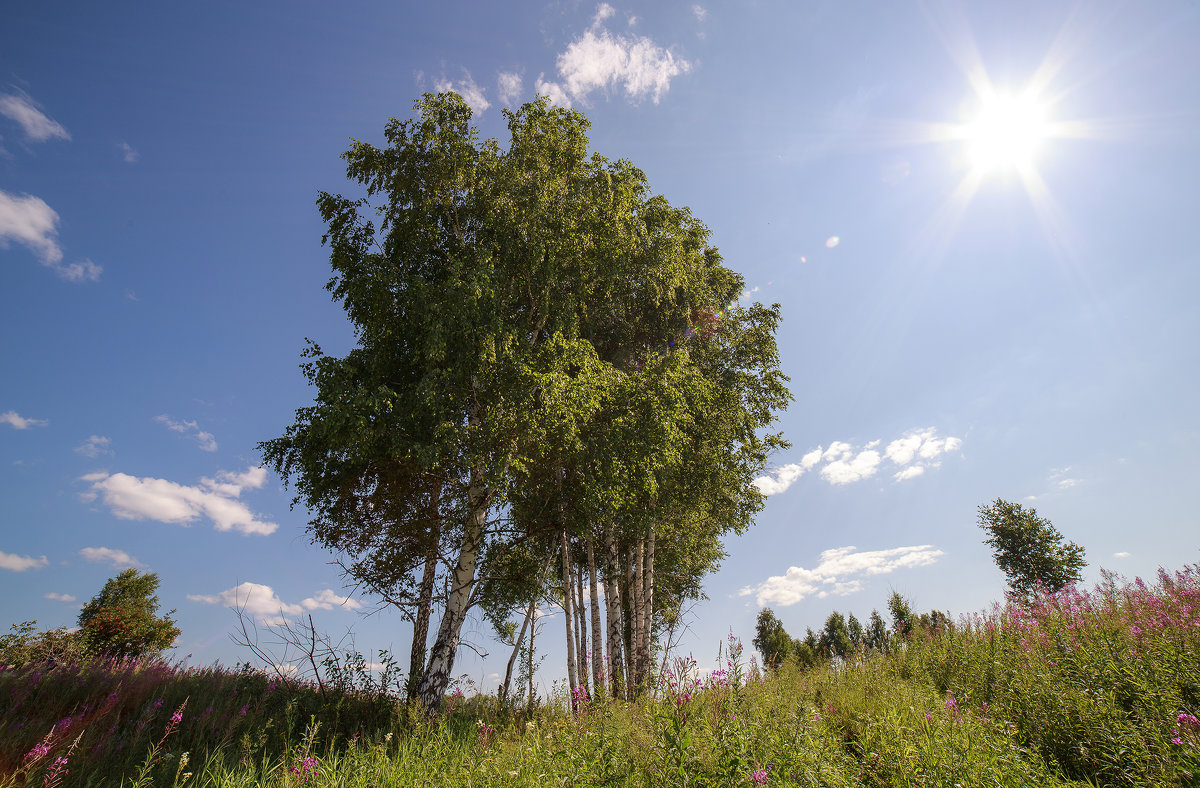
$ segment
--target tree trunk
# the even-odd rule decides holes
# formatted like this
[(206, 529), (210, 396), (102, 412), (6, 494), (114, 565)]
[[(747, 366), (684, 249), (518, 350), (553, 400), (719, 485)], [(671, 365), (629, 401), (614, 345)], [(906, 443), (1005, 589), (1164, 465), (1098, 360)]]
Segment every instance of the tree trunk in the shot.
[(645, 542), (644, 538), (638, 537), (633, 555), (635, 568), (634, 587), (634, 611), (633, 620), (635, 624), (632, 637), (635, 656), (634, 662), (635, 666), (634, 673), (636, 678), (635, 685), (639, 694), (643, 691), (645, 682), (645, 642), (644, 576)]
[(622, 634), (625, 657), (626, 695), (627, 700), (633, 700), (637, 689), (635, 638), (634, 633), (636, 625), (636, 601), (633, 572), (633, 547), (627, 547), (621, 555), (623, 583), (623, 593), (622, 606), (625, 614)]
[(646, 553), (643, 599), (645, 622), (644, 632), (645, 670), (648, 675), (651, 665), (651, 658), (654, 618), (654, 572), (655, 538), (653, 527), (651, 527)]
[(573, 572), (575, 580), (575, 590), (576, 594), (574, 604), (577, 618), (576, 625), (576, 635), (577, 645), (576, 652), (578, 665), (577, 674), (580, 686), (584, 688), (585, 695), (591, 697), (587, 690), (588, 686), (588, 662), (589, 656), (588, 649), (589, 641), (587, 627), (587, 611), (583, 593), (583, 566), (573, 563)]
[(612, 697), (619, 697), (623, 692), (624, 674), (622, 670), (621, 601), (621, 592), (618, 581), (619, 566), (617, 549), (611, 533), (607, 533), (605, 537), (606, 559), (604, 568), (605, 588), (605, 601), (608, 633), (608, 685)]
[(567, 668), (571, 697), (572, 708), (574, 709), (578, 683), (576, 671), (576, 663), (575, 646), (573, 634), (573, 613), (571, 604), (573, 593), (571, 578), (569, 568), (569, 548), (566, 530), (561, 532), (562, 561), (562, 580), (564, 620), (567, 652)]
[(440, 534), (440, 518), (439, 511), (440, 483), (435, 489), (431, 507), (431, 515), (428, 547), (426, 552), (424, 570), (419, 591), (418, 608), (414, 624), (413, 638), (410, 654), (410, 664), (407, 695), (409, 700), (414, 699), (423, 673), (427, 649), (427, 644), (433, 589), (436, 572)]
[(593, 539), (589, 537), (586, 544), (587, 551), (591, 615), (592, 645), (592, 662), (593, 692), (596, 696), (602, 695), (605, 687), (604, 677), (603, 654), (604, 649), (603, 642), (595, 557), (593, 547)]
[(465, 620), (474, 587), (476, 566), (485, 530), (490, 497), (482, 482), (481, 473), (473, 468), (471, 483), (468, 492), (469, 512), (460, 545), (459, 555), (451, 576), (451, 586), (437, 636), (430, 655), (428, 666), (421, 681), (418, 692), (422, 707), (431, 714), (440, 708), (452, 670), (460, 640), (461, 628)]

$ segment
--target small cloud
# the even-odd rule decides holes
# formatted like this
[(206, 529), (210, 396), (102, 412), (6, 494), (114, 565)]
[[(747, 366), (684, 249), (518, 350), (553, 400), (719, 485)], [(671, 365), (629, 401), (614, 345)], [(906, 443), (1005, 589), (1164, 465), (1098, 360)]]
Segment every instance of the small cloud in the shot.
[(102, 499), (116, 517), (131, 520), (148, 519), (166, 523), (189, 524), (201, 516), (209, 517), (217, 531), (236, 530), (244, 534), (268, 535), (279, 529), (277, 524), (263, 520), (238, 499), (243, 490), (261, 488), (266, 481), (266, 470), (260, 467), (252, 467), (243, 473), (219, 472), (216, 479), (202, 478), (199, 484), (191, 486), (156, 478), (140, 478), (121, 473), (111, 474), (100, 472), (84, 475), (81, 480), (91, 483), (91, 492)]
[(30, 194), (17, 195), (0, 190), (0, 248), (7, 248), (12, 240), (24, 245), (37, 255), (44, 266), (52, 267), (61, 261), (63, 254), (57, 240), (57, 225), (60, 217), (49, 205), (39, 198)]
[(668, 90), (672, 78), (691, 71), (691, 64), (644, 36), (628, 35), (614, 35), (604, 27), (604, 22), (616, 13), (610, 4), (602, 3), (598, 7), (590, 28), (569, 44), (556, 60), (559, 82), (544, 81), (539, 76), (537, 93), (549, 96), (552, 102), (561, 106), (569, 106), (568, 98), (585, 103), (589, 94), (598, 89), (622, 88), (629, 99), (636, 102), (648, 97), (656, 104)]
[(818, 565), (812, 569), (793, 566), (783, 575), (770, 577), (756, 586), (746, 586), (739, 591), (740, 596), (755, 595), (758, 605), (774, 604), (788, 606), (814, 595), (821, 599), (831, 595), (847, 595), (862, 590), (862, 578), (889, 573), (902, 568), (911, 568), (933, 564), (945, 552), (930, 545), (918, 545), (874, 551), (860, 552), (853, 546), (830, 549), (821, 553)]
[(7, 424), (18, 430), (24, 430), (33, 427), (43, 427), (49, 424), (48, 420), (28, 418), (23, 417), (11, 410), (0, 414), (0, 423)]
[(545, 95), (551, 103), (556, 106), (567, 108), (571, 107), (572, 103), (562, 86), (555, 82), (543, 80), (544, 73), (539, 75), (535, 82), (535, 93), (538, 95)]
[(45, 115), (27, 95), (8, 94), (0, 97), (0, 115), (6, 117), (20, 125), (27, 139), (36, 142), (41, 142), (53, 139), (71, 140), (70, 135), (63, 126)]
[(349, 610), (358, 610), (362, 608), (362, 604), (356, 600), (335, 594), (331, 589), (324, 589), (315, 596), (302, 600), (301, 605), (310, 611), (318, 609), (331, 610), (336, 606), (343, 607)]
[(86, 258), (67, 265), (58, 264), (50, 268), (61, 278), (72, 283), (89, 282), (98, 282), (103, 271), (103, 267)]
[(218, 449), (218, 445), (211, 433), (199, 429), (198, 424), (195, 420), (185, 421), (177, 421), (166, 415), (162, 414), (153, 419), (157, 422), (163, 424), (170, 430), (187, 435), (196, 441), (202, 451), (214, 452)]
[(75, 452), (89, 458), (94, 459), (103, 454), (114, 454), (110, 448), (111, 440), (107, 437), (95, 435), (91, 435), (85, 442), (74, 449)]
[(697, 21), (703, 23), (706, 19), (708, 12), (705, 8), (697, 4), (691, 6), (691, 10)]
[(131, 567), (136, 568), (144, 568), (144, 564), (123, 550), (104, 547), (86, 547), (79, 550), (79, 555), (89, 562), (100, 563), (109, 563), (115, 568)]
[(67, 594), (61, 594), (54, 592), (50, 592), (44, 595), (44, 598), (68, 603), (78, 601), (75, 596)]
[(516, 103), (520, 98), (522, 94), (523, 82), (521, 75), (515, 72), (500, 72), (497, 77), (498, 85), (498, 96), (501, 103), (510, 106)]
[(912, 465), (901, 470), (893, 475), (893, 478), (897, 481), (903, 481), (914, 478), (923, 474), (925, 470), (925, 467), (921, 465)]
[(826, 247), (831, 249), (836, 247), (840, 244), (840, 239), (837, 235), (828, 237), (825, 242)]
[(122, 153), (122, 155), (124, 162), (132, 164), (137, 162), (140, 158), (140, 153), (126, 142), (120, 142), (118, 147)]
[(1132, 554), (1124, 550), (1113, 554), (1114, 558), (1122, 559), (1129, 558)]
[(270, 586), (251, 582), (244, 582), (236, 586), (213, 595), (187, 595), (188, 600), (208, 604), (219, 604), (231, 609), (241, 609), (260, 624), (270, 626), (284, 625), (290, 621), (289, 617), (300, 616), (305, 612), (301, 605), (284, 603)]
[(851, 459), (842, 459), (831, 462), (821, 469), (820, 476), (832, 484), (842, 485), (862, 480), (874, 475), (880, 463), (881, 458), (879, 453), (873, 450), (867, 450), (859, 453)]
[(456, 82), (443, 78), (434, 82), (435, 90), (439, 92), (454, 92), (461, 96), (476, 115), (480, 115), (492, 105), (485, 97), (485, 89), (475, 83), (469, 72), (463, 68), (464, 78)]
[(0, 569), (18, 572), (22, 572), (31, 569), (37, 569), (42, 568), (48, 565), (48, 559), (44, 555), (38, 558), (27, 556), (19, 556), (14, 554), (10, 554), (0, 551)]

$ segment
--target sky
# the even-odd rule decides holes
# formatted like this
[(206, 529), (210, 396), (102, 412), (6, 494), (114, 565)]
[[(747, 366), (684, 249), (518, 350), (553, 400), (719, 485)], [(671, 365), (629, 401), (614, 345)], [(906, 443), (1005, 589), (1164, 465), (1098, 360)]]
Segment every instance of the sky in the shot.
[[(238, 601), (259, 625), (307, 619), (336, 638), (348, 630), (369, 661), (388, 648), (406, 664), (410, 630), (399, 616), (344, 588), (332, 554), (309, 542), (306, 513), (261, 462), (257, 442), (279, 436), (313, 395), (298, 368), (306, 336), (338, 356), (354, 346), (349, 322), (323, 288), (330, 273), (316, 193), (351, 191), (339, 156), (354, 139), (380, 143), (388, 117), (409, 118), (423, 91), (457, 90), (472, 107), (482, 136), (506, 139), (503, 112), (542, 93), (589, 116), (592, 150), (643, 168), (653, 191), (692, 209), (746, 285), (743, 301), (781, 304), (778, 346), (794, 399), (777, 424), (791, 443), (755, 482), (768, 498), (752, 529), (727, 541), (728, 557), (688, 613), (679, 649), (709, 663), (729, 631), (750, 643), (758, 610), (769, 605), (794, 636), (838, 610), (865, 618), (898, 590), (918, 609), (970, 614), (1002, 597), (1005, 584), (976, 523), (978, 507), (1001, 497), (1033, 508), (1086, 550), (1088, 583), (1105, 567), (1130, 577), (1200, 561), (1196, 507), (1200, 294), (1200, 6), (1193, 2), (1017, 2), (1003, 4), (910, 2), (402, 3), (11, 4), (0, 34), (0, 627), (34, 618), (41, 627), (72, 626), (81, 606), (123, 567), (158, 573), (160, 602), (183, 630), (172, 656), (198, 665), (252, 658), (230, 640)], [(493, 688), (508, 653), (473, 619), (455, 671)], [(543, 616), (543, 688), (563, 675), (561, 613)]]

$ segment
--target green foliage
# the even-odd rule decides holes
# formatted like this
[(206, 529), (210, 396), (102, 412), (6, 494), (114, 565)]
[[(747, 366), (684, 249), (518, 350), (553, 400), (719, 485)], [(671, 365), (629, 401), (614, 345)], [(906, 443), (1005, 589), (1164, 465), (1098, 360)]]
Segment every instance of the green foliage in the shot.
[(171, 618), (172, 610), (162, 617), (157, 617), (158, 601), (156, 593), (160, 580), (155, 573), (141, 573), (131, 568), (123, 571), (115, 578), (110, 578), (100, 592), (83, 606), (78, 618), (81, 639), (84, 647), (89, 653), (109, 656), (138, 658), (158, 655), (173, 644), (180, 631)]
[(13, 624), (10, 633), (0, 636), (0, 664), (15, 668), (31, 663), (72, 663), (81, 661), (86, 658), (82, 641), (77, 631), (70, 631), (62, 627), (40, 632), (36, 632), (36, 621), (25, 621), (18, 624)]
[(864, 644), (868, 650), (877, 651), (885, 651), (889, 645), (889, 635), (885, 624), (878, 611), (873, 609), (864, 635)]
[(1065, 542), (1062, 534), (1045, 518), (1038, 516), (1034, 508), (1025, 509), (1019, 504), (996, 499), (991, 505), (980, 505), (978, 512), (978, 525), (990, 535), (983, 542), (993, 548), (993, 558), (1004, 573), (1013, 592), (1020, 595), (1030, 594), (1039, 586), (1054, 592), (1081, 579), (1081, 571), (1086, 565), (1083, 548), (1073, 542)]
[(756, 624), (756, 634), (752, 642), (762, 656), (764, 666), (777, 668), (792, 649), (792, 640), (785, 630), (782, 623), (776, 617), (771, 608), (763, 608), (758, 614)]
[(848, 656), (853, 650), (853, 644), (847, 626), (845, 617), (839, 611), (833, 611), (827, 618), (818, 640), (818, 651), (826, 656), (844, 658)]

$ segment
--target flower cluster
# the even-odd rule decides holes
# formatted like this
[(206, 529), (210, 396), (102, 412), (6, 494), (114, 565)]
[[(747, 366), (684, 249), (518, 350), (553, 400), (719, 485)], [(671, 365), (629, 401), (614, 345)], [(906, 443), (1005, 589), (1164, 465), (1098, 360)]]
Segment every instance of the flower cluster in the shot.
[(299, 776), (302, 782), (306, 783), (311, 779), (317, 775), (320, 760), (314, 756), (308, 756), (301, 759), (297, 756), (295, 764), (291, 767), (290, 771)]
[(751, 782), (756, 785), (766, 785), (768, 782), (768, 774), (766, 769), (762, 769), (760, 768), (753, 771), (750, 776)]

